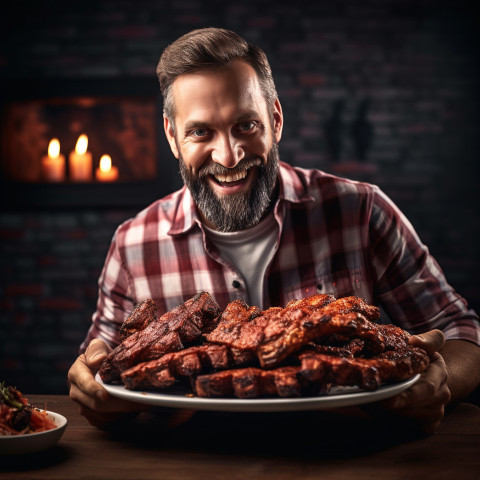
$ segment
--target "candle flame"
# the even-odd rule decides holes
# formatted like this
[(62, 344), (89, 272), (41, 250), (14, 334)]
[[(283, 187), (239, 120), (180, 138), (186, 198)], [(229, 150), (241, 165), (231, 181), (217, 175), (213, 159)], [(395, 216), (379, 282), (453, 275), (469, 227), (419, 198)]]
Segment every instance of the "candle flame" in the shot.
[(101, 158), (99, 167), (102, 172), (107, 172), (111, 170), (112, 161), (110, 156), (105, 154)]
[(78, 155), (82, 155), (86, 153), (88, 145), (88, 139), (87, 135), (83, 134), (81, 134), (78, 139), (76, 144), (75, 151)]
[(48, 156), (51, 158), (56, 158), (59, 156), (60, 150), (60, 144), (58, 139), (57, 138), (53, 138), (49, 143), (48, 150)]

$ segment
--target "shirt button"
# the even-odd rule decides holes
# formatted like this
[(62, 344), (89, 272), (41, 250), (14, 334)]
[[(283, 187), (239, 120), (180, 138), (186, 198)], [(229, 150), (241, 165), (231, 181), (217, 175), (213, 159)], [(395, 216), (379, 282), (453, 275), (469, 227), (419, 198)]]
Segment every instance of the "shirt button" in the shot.
[(237, 280), (235, 280), (232, 282), (232, 286), (237, 289), (241, 287), (241, 283)]

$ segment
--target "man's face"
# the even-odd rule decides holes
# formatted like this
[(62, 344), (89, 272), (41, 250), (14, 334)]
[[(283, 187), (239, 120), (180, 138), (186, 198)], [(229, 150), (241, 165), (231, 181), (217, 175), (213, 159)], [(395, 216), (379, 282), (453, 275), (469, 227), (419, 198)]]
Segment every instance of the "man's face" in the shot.
[(179, 160), (182, 177), (198, 206), (207, 225), (222, 231), (236, 231), (254, 226), (261, 219), (269, 205), (276, 180), (278, 165), (278, 142), (281, 137), (283, 118), (278, 99), (271, 108), (273, 115), (269, 112), (255, 72), (251, 66), (242, 61), (237, 61), (228, 69), (185, 74), (177, 78), (171, 88), (175, 106), (175, 128), (165, 118), (165, 131), (173, 153)]

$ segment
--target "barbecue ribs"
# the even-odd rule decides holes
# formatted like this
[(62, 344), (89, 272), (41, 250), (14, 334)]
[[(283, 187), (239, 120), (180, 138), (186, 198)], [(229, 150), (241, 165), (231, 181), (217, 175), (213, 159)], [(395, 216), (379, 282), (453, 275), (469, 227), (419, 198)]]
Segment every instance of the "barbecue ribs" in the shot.
[(122, 372), (140, 363), (158, 358), (167, 353), (180, 350), (198, 340), (204, 332), (214, 328), (216, 319), (221, 312), (220, 308), (208, 293), (202, 292), (169, 311), (159, 318), (148, 321), (146, 327), (128, 336), (108, 355), (99, 372), (102, 380), (109, 383), (118, 382)]
[(120, 333), (121, 341), (123, 341), (129, 336), (146, 328), (149, 323), (158, 319), (156, 306), (152, 299), (147, 299), (135, 307), (135, 308), (126, 320), (121, 324)]
[(336, 300), (332, 295), (318, 294), (302, 300), (291, 301), (285, 308), (272, 307), (248, 321), (244, 311), (240, 321), (236, 321), (237, 317), (226, 310), (223, 314), (215, 330), (205, 336), (208, 341), (227, 345), (246, 350), (256, 350), (262, 368), (272, 368), (278, 365), (290, 355), (311, 341), (321, 337), (335, 335), (339, 340), (355, 337), (361, 338), (369, 343), (371, 350), (379, 353), (384, 347), (384, 337), (370, 320), (377, 320), (380, 315), (378, 308), (368, 305), (358, 297), (348, 297)]
[(324, 394), (334, 385), (356, 385), (369, 391), (379, 388), (382, 383), (407, 379), (427, 368), (430, 359), (423, 350), (409, 345), (409, 333), (394, 325), (378, 325), (379, 309), (354, 296), (337, 299), (331, 295), (321, 294), (289, 302), (285, 307), (273, 307), (263, 311), (240, 300), (231, 301), (223, 311), (207, 293), (203, 292), (158, 318), (153, 301), (147, 300), (137, 307), (122, 327), (122, 342), (107, 358), (100, 371), (102, 380), (107, 383), (122, 382), (127, 389), (164, 390), (179, 382), (189, 384), (196, 395), (209, 397), (230, 396), (249, 398), (264, 396), (289, 397)]
[(204, 344), (198, 346), (194, 346), (178, 351), (165, 354), (161, 358), (141, 363), (123, 372), (121, 378), (125, 386), (130, 389), (147, 389), (152, 387), (163, 389), (171, 386), (182, 377), (190, 377), (205, 372), (220, 370), (225, 370), (229, 368), (250, 364), (255, 360), (255, 352), (239, 352), (224, 345)]
[[(321, 393), (326, 393), (327, 386), (318, 382), (316, 385), (304, 381), (301, 375), (299, 375), (300, 367), (296, 366), (286, 366), (271, 370), (265, 370), (258, 368), (246, 368), (229, 370), (198, 376), (192, 381), (192, 389), (198, 397), (221, 397), (254, 398), (264, 396), (297, 397), (304, 395), (317, 395)], [(318, 387), (314, 390), (312, 386)]]

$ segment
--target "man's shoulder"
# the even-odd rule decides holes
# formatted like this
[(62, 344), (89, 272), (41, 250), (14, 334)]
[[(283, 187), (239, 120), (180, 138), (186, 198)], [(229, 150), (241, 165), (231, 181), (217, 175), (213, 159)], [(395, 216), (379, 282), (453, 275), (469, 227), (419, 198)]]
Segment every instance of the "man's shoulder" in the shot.
[(303, 191), (302, 194), (315, 198), (326, 198), (334, 196), (355, 195), (371, 195), (376, 194), (379, 190), (378, 186), (370, 183), (338, 176), (316, 168), (305, 168), (291, 165), (281, 162), (280, 175), (285, 186), (297, 192)]

